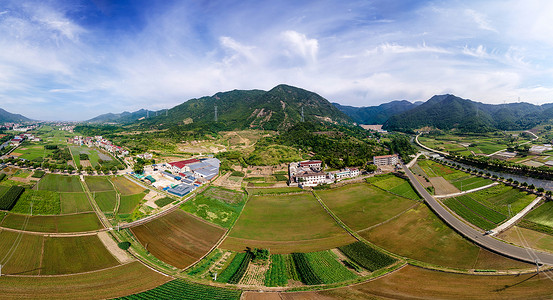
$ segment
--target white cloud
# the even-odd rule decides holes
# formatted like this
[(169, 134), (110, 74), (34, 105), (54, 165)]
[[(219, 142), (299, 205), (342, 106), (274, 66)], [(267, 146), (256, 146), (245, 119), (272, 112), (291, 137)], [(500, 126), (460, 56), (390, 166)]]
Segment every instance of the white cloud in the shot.
[(496, 29), (491, 26), (490, 22), (487, 17), (483, 14), (476, 11), (472, 9), (465, 9), (465, 14), (469, 17), (482, 29), (495, 32), (499, 32)]
[(281, 33), (281, 36), (285, 44), (285, 54), (289, 56), (293, 56), (298, 55), (310, 62), (314, 62), (317, 60), (317, 56), (319, 48), (319, 44), (317, 39), (310, 39), (304, 34), (292, 30), (288, 30)]

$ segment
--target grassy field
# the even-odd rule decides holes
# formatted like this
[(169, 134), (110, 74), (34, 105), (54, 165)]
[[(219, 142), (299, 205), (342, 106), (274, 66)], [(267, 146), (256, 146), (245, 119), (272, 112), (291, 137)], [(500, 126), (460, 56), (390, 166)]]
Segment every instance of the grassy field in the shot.
[(129, 180), (122, 176), (117, 176), (119, 177), (113, 177), (110, 179), (115, 185), (118, 191), (123, 195), (132, 195), (144, 192), (145, 188), (142, 187)]
[(473, 267), (478, 257), (479, 248), (459, 235), (444, 223), (428, 209), (426, 205), (421, 204), (419, 207), (410, 210), (396, 219), (367, 231), (360, 232), (360, 235), (375, 244), (391, 252), (428, 263), (449, 267), (469, 269)]
[(347, 225), (354, 230), (361, 230), (369, 227), (389, 219), (405, 210), (416, 203), (414, 201), (391, 194), (365, 183), (357, 183), (333, 189), (325, 190), (316, 192), (326, 205)]
[(0, 276), (0, 295), (9, 299), (30, 299), (44, 297), (50, 299), (107, 299), (137, 293), (154, 288), (172, 279), (149, 269), (138, 262), (134, 262), (123, 265), (111, 269), (76, 275), (48, 277), (20, 277)]
[[(475, 154), (490, 154), (508, 148), (508, 138), (503, 134), (468, 135), (464, 136), (452, 134), (443, 134), (445, 135), (431, 136), (423, 136), (419, 137), (419, 141), (424, 145), (431, 148), (457, 154), (470, 155), (472, 150)], [(518, 137), (515, 143), (518, 144), (528, 141), (529, 139)]]
[(501, 214), (476, 201), (469, 195), (464, 195), (453, 198), (446, 199), (442, 202), (460, 216), (471, 223), (485, 230), (490, 230), (509, 218), (505, 215)]
[(534, 249), (542, 250), (544, 251), (553, 252), (553, 236), (551, 235), (528, 229), (517, 226), (511, 228), (504, 232), (499, 235), (500, 238), (517, 245), (527, 245)]
[(119, 263), (105, 247), (96, 235), (89, 236), (67, 237), (54, 237), (46, 238), (44, 244), (44, 251), (41, 270), (41, 275), (50, 275), (79, 273), (102, 269), (118, 265)]
[(310, 252), (324, 250), (351, 243), (353, 239), (330, 217), (317, 201), (312, 194), (308, 193), (301, 194), (283, 195), (274, 196), (270, 195), (256, 196), (251, 197), (228, 237), (219, 248), (238, 251), (242, 251), (247, 247), (269, 249), (274, 253)]
[(145, 195), (144, 193), (140, 193), (138, 194), (125, 196), (121, 196), (120, 201), (120, 205), (118, 211), (119, 214), (129, 214), (133, 212), (136, 207), (144, 197)]
[(52, 174), (47, 174), (38, 182), (38, 190), (46, 190), (58, 192), (83, 192), (79, 176), (72, 176)]
[(32, 190), (26, 189), (21, 196), (11, 211), (12, 213), (30, 214), (30, 207), (32, 202), (32, 211), (33, 215), (56, 215), (60, 214), (61, 210), (60, 203), (60, 194), (56, 192), (49, 191), (43, 190)]
[(313, 269), (314, 273), (326, 284), (345, 281), (354, 279), (358, 276), (347, 268), (341, 263), (337, 259), (339, 258), (329, 250), (325, 251), (306, 253), (307, 260)]
[(303, 192), (304, 190), (298, 187), (284, 187), (282, 188), (248, 188), (248, 193), (251, 195), (255, 195), (274, 194), (282, 194), (299, 192)]
[(523, 192), (518, 189), (501, 184), (486, 189), (471, 193), (470, 197), (488, 207), (504, 215), (509, 216), (509, 211), (508, 206), (511, 205), (511, 216), (516, 214), (526, 207), (529, 204), (537, 197), (536, 195)]
[(45, 150), (44, 147), (43, 143), (25, 142), (21, 147), (16, 150), (17, 153), (21, 153), (22, 154), (19, 158), (28, 160), (32, 161), (36, 159), (41, 159), (45, 157), (47, 155), (53, 152), (52, 150)]
[[(55, 233), (80, 232), (89, 231), (103, 228), (95, 213), (82, 213), (82, 214), (51, 216), (31, 216), (25, 229), (27, 231)], [(1, 226), (16, 229), (22, 229), (26, 216), (18, 214), (8, 214), (2, 221)]]
[(85, 193), (60, 193), (61, 211), (62, 214), (67, 214), (72, 213), (93, 211), (92, 207)]
[(549, 201), (544, 203), (538, 207), (533, 209), (529, 214), (525, 216), (525, 219), (529, 220), (536, 223), (551, 227), (553, 227), (553, 202)]
[(241, 290), (223, 288), (189, 282), (184, 280), (176, 279), (149, 291), (144, 292), (126, 297), (118, 298), (118, 300), (153, 299), (160, 299), (163, 297), (169, 299), (202, 299), (225, 300), (233, 300), (231, 299), (239, 300), (242, 293)]
[(452, 184), (460, 190), (464, 191), (484, 186), (493, 183), (493, 181), (489, 179), (483, 178), (466, 173), (449, 167), (433, 161), (429, 160), (420, 160), (418, 163), (419, 165), (424, 171), (428, 177), (442, 177)]
[[(39, 235), (21, 234), (21, 235), (15, 232), (3, 230), (0, 230), (0, 257), (4, 264), (2, 267), (2, 274), (19, 275), (38, 275), (40, 270), (42, 242), (43, 237)], [(18, 235), (20, 240), (19, 244), (15, 242), (18, 240)], [(0, 284), (0, 292), (2, 288)], [(2, 277), (0, 277), (0, 283), (1, 281)]]
[(415, 200), (419, 200), (420, 198), (407, 180), (398, 177), (392, 174), (386, 174), (382, 175), (373, 177), (367, 179), (367, 183), (368, 182), (380, 188), (398, 195)]
[(85, 176), (85, 181), (88, 187), (91, 192), (99, 192), (114, 191), (113, 185), (111, 183), (108, 177), (102, 176)]
[(210, 188), (188, 201), (182, 204), (181, 208), (186, 211), (202, 218), (203, 219), (223, 227), (228, 228), (232, 225), (240, 213), (245, 203), (245, 198), (243, 193), (218, 187), (210, 187)]
[(104, 212), (113, 212), (115, 208), (116, 204), (116, 192), (112, 190), (113, 191), (100, 192), (96, 192), (93, 194), (95, 198), (94, 198), (100, 209)]
[(133, 233), (141, 243), (148, 251), (159, 259), (169, 264), (179, 268), (185, 268), (194, 262), (202, 256), (220, 239), (224, 232), (224, 230), (199, 220), (180, 210), (177, 210), (167, 215), (131, 229)]

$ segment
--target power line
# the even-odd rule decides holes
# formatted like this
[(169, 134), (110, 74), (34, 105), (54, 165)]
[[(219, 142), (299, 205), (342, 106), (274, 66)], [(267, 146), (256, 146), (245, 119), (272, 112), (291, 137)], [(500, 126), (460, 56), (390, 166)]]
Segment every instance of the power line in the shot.
[(218, 120), (217, 105), (215, 105), (214, 110), (214, 121), (217, 122)]

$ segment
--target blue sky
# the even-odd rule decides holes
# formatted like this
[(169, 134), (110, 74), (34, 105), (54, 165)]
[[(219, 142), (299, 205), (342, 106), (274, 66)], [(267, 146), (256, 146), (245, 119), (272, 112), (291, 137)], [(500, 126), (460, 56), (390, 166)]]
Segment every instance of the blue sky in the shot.
[(450, 93), (481, 102), (496, 103), (523, 101), (540, 104), (553, 101), (553, 1), (302, 1), (141, 1), (111, 1), (107, 0), (71, 1), (44, 0), (40, 1), (0, 0), (0, 108), (36, 119), (59, 120), (84, 120), (102, 113), (168, 108), (190, 99), (234, 89), (269, 89), (283, 82), (316, 92), (331, 101), (353, 106), (371, 106), (398, 99), (414, 101), (425, 100), (436, 94)]

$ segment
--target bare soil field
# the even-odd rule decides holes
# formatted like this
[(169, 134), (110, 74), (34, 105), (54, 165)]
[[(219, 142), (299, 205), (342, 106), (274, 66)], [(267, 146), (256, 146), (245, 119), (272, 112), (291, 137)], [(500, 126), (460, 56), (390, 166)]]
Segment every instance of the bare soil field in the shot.
[(223, 229), (200, 220), (188, 214), (180, 209), (165, 216), (131, 229), (142, 245), (151, 253), (159, 259), (169, 264), (179, 268), (185, 268), (197, 260), (211, 249), (221, 237), (224, 233)]
[(434, 186), (436, 195), (444, 195), (461, 192), (455, 186), (442, 177), (430, 177), (429, 179), (432, 185)]

